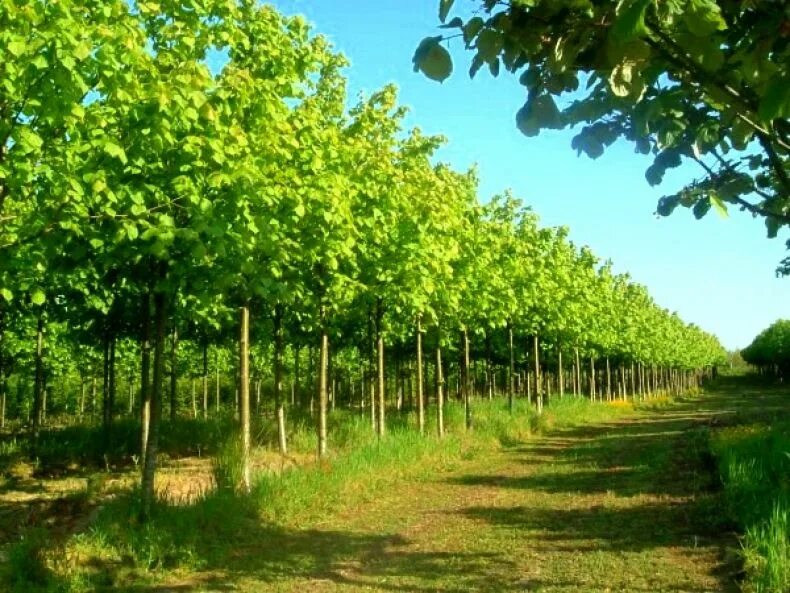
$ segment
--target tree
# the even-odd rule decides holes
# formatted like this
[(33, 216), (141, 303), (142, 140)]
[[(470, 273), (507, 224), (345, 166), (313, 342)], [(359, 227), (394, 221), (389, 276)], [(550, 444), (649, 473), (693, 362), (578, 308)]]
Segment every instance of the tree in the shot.
[(679, 191), (661, 198), (657, 211), (667, 216), (679, 205), (691, 208), (698, 219), (712, 208), (725, 214), (729, 203), (764, 219), (770, 237), (790, 223), (790, 52), (787, 9), (781, 2), (733, 2), (726, 0), (701, 0), (661, 2), (654, 0), (632, 0), (596, 2), (571, 0), (540, 0), (508, 3), (480, 0), (481, 8), (471, 16), (448, 18), (455, 0), (441, 0), (439, 17), (451, 34), (425, 38), (414, 54), (414, 68), (439, 81), (452, 73), (452, 58), (441, 43), (459, 37), (474, 54), (469, 74), (474, 77), (484, 65), (495, 77), (503, 69), (519, 77), (528, 97), (516, 116), (516, 126), (529, 137), (545, 129), (577, 128), (571, 147), (596, 159), (619, 137), (634, 143), (636, 151), (654, 158), (645, 175), (650, 185), (660, 184), (666, 171), (688, 160), (699, 164), (701, 174)]

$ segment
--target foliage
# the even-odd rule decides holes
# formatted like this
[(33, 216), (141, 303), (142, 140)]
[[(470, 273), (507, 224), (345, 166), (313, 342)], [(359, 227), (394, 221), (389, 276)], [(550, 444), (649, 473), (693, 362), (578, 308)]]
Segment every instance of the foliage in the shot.
[(653, 157), (645, 176), (651, 185), (661, 184), (667, 170), (680, 166), (685, 159), (699, 164), (702, 174), (680, 190), (660, 199), (657, 211), (667, 216), (679, 205), (690, 208), (698, 219), (713, 210), (725, 215), (730, 204), (764, 218), (770, 237), (790, 223), (790, 66), (790, 46), (787, 42), (788, 15), (784, 3), (713, 0), (674, 1), (630, 0), (597, 2), (570, 0), (541, 0), (504, 3), (487, 0), (477, 1), (478, 11), (456, 10), (461, 15), (448, 18), (455, 2), (441, 0), (439, 17), (449, 34), (425, 38), (414, 53), (415, 69), (440, 82), (452, 73), (452, 58), (441, 43), (459, 37), (473, 56), (469, 74), (473, 77), (485, 66), (495, 77), (503, 69), (517, 76), (527, 92), (527, 100), (516, 115), (516, 125), (528, 137), (547, 129), (575, 128), (572, 149), (596, 159), (619, 137), (633, 143), (637, 152)]

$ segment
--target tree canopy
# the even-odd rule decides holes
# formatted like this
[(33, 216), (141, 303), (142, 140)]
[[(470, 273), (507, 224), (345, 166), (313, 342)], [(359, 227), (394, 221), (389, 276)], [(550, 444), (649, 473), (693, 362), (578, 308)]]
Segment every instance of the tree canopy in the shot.
[(475, 11), (454, 7), (454, 0), (439, 0), (439, 16), (445, 33), (425, 38), (414, 53), (415, 69), (440, 82), (453, 73), (452, 55), (445, 47), (457, 41), (473, 53), (469, 73), (472, 78), (484, 67), (495, 77), (503, 70), (519, 77), (527, 98), (516, 114), (516, 125), (528, 137), (547, 129), (574, 129), (572, 149), (598, 159), (612, 143), (621, 138), (633, 143), (636, 151), (653, 159), (644, 176), (651, 185), (660, 185), (667, 170), (689, 160), (699, 165), (699, 174), (678, 191), (660, 198), (657, 212), (669, 216), (679, 205), (690, 208), (698, 219), (713, 209), (725, 215), (729, 206), (738, 207), (764, 219), (769, 237), (790, 224), (790, 17), (786, 3), (761, 1), (737, 2), (726, 0), (629, 0), (594, 2), (587, 0), (519, 0), (507, 3), (490, 0), (479, 0)]

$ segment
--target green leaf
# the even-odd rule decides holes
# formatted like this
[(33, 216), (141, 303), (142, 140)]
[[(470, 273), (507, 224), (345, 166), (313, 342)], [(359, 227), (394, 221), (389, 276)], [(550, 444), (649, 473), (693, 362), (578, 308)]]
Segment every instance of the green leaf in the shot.
[(439, 17), (442, 23), (444, 23), (454, 3), (454, 0), (440, 0), (439, 11)]
[(128, 163), (127, 162), (127, 157), (125, 152), (122, 147), (109, 140), (106, 140), (103, 145), (103, 149), (105, 153), (119, 160), (124, 164)]
[(442, 82), (450, 76), (453, 70), (452, 61), (449, 53), (440, 43), (442, 37), (433, 37), (424, 39), (416, 51), (413, 60), (415, 71), (419, 70), (427, 77), (438, 82)]
[(707, 37), (718, 31), (726, 29), (727, 25), (722, 16), (720, 7), (715, 0), (690, 0), (684, 16), (684, 21), (689, 31), (694, 35), (700, 37)]
[(702, 198), (696, 202), (692, 210), (695, 217), (698, 220), (704, 217), (709, 211), (711, 207), (711, 201), (707, 198)]
[(768, 86), (765, 93), (760, 101), (758, 114), (763, 121), (768, 122), (778, 118), (786, 118), (790, 117), (790, 80), (785, 79), (780, 77), (773, 80)]
[(613, 69), (609, 79), (609, 85), (614, 95), (623, 98), (628, 97), (632, 98), (635, 102), (639, 102), (644, 95), (646, 86), (639, 72), (636, 64), (632, 62), (624, 62), (619, 64)]
[(671, 196), (665, 196), (660, 199), (658, 203), (657, 209), (657, 213), (661, 216), (665, 217), (671, 215), (678, 205), (680, 201), (679, 195), (673, 195)]
[(463, 27), (463, 35), (464, 41), (468, 46), (471, 42), (478, 34), (484, 26), (485, 22), (481, 17), (477, 16), (469, 20)]
[(503, 46), (503, 37), (501, 32), (487, 28), (478, 35), (476, 44), (477, 54), (484, 62), (491, 62), (498, 56)]
[(28, 126), (21, 126), (15, 133), (15, 137), (16, 145), (22, 153), (27, 154), (37, 151), (42, 147), (43, 141), (37, 133)]
[(710, 202), (714, 209), (720, 217), (724, 218), (728, 218), (728, 212), (727, 207), (723, 200), (714, 192), (709, 192), (709, 198)]
[(35, 289), (31, 294), (31, 301), (33, 305), (39, 306), (43, 305), (46, 301), (46, 296), (44, 292), (40, 289)]
[(589, 157), (593, 159), (599, 158), (604, 152), (604, 144), (593, 134), (586, 130), (574, 137), (571, 144), (573, 149), (577, 150), (577, 156), (583, 152)]
[(2, 296), (5, 301), (10, 302), (11, 302), (13, 298), (13, 294), (12, 291), (7, 288), (3, 287), (1, 288), (0, 289), (0, 296)]
[(648, 32), (645, 23), (645, 14), (648, 7), (653, 0), (627, 0), (619, 4), (617, 11), (617, 15), (611, 29), (611, 38), (617, 42), (625, 42), (640, 36), (644, 35)]
[(6, 44), (6, 48), (11, 55), (17, 58), (21, 56), (25, 51), (27, 47), (23, 40), (14, 40)]

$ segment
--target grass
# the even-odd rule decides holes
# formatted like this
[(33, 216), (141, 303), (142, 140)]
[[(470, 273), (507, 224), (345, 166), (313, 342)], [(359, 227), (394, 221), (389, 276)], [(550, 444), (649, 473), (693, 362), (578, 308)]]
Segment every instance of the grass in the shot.
[(719, 430), (712, 435), (711, 447), (717, 458), (724, 489), (727, 513), (745, 534), (742, 541), (746, 580), (744, 590), (755, 593), (782, 593), (790, 590), (790, 423), (781, 423), (776, 425), (752, 424)]
[[(754, 406), (744, 406), (743, 394), (724, 391), (698, 398), (632, 403), (593, 404), (582, 398), (553, 399), (539, 417), (520, 400), (512, 417), (503, 401), (474, 401), (472, 432), (465, 433), (463, 407), (453, 401), (446, 407), (447, 436), (437, 439), (432, 409), (425, 437), (417, 435), (414, 414), (389, 414), (387, 436), (379, 441), (371, 431), (369, 416), (338, 409), (330, 417), (330, 458), (319, 464), (312, 460), (316, 439), (309, 418), (289, 417), (289, 448), (295, 462), (282, 471), (258, 471), (251, 494), (238, 494), (238, 452), (230, 433), (213, 428), (204, 450), (212, 451), (215, 488), (188, 502), (163, 497), (150, 524), (137, 524), (137, 492), (127, 490), (108, 502), (87, 528), (54, 540), (32, 532), (8, 551), (4, 582), (9, 591), (76, 593), (105, 590), (139, 592), (166, 590), (368, 591), (425, 590), (450, 592), (520, 590), (552, 592), (730, 590), (734, 568), (720, 556), (728, 542), (719, 512), (723, 499), (731, 511), (748, 506), (755, 514), (743, 526), (745, 569), (777, 583), (777, 558), (787, 558), (787, 514), (765, 500), (754, 480), (776, 475), (781, 490), (786, 467), (773, 461), (750, 465), (747, 459), (765, 456), (761, 423), (766, 404), (755, 395)], [(272, 424), (260, 421), (255, 430), (258, 456), (276, 444)], [(716, 491), (718, 471), (732, 467), (743, 488)], [(781, 591), (750, 578), (750, 591)], [(783, 453), (784, 441), (770, 437), (771, 451)], [(756, 426), (736, 429), (728, 424), (745, 422)], [(721, 418), (729, 425), (718, 431)]]

